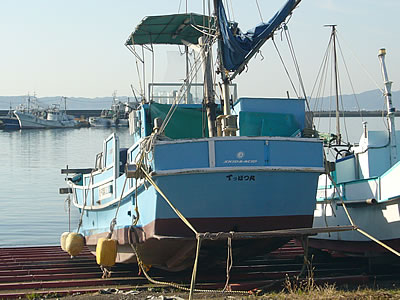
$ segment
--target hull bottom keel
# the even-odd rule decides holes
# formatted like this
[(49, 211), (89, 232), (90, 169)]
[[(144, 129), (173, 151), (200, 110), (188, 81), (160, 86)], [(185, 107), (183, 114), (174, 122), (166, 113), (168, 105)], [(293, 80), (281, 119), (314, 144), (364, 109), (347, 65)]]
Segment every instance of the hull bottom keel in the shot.
[[(350, 256), (376, 257), (390, 255), (391, 257), (392, 253), (391, 252), (373, 241), (352, 241), (338, 240), (316, 239), (313, 238), (309, 240), (309, 246), (312, 248), (325, 251), (331, 254)], [(400, 239), (394, 239), (390, 240), (382, 240), (382, 242), (397, 251), (400, 251)]]
[[(198, 233), (196, 238), (194, 234), (185, 237), (154, 235), (143, 240), (140, 236), (141, 232), (134, 227), (127, 227), (115, 230), (112, 237), (118, 241), (118, 249), (117, 262), (122, 263), (132, 263), (137, 262), (136, 251), (143, 264), (171, 271), (180, 271), (192, 267), (195, 258), (197, 242), (197, 238), (201, 238), (201, 247), (199, 259), (202, 267), (208, 268), (220, 263), (225, 263), (227, 258), (228, 251), (232, 250), (233, 260), (235, 262), (241, 261), (253, 258), (260, 255), (264, 255), (277, 249), (287, 243), (290, 239), (295, 238), (301, 239), (317, 232), (352, 230), (352, 227), (320, 228), (313, 228), (292, 228), (276, 230), (249, 232), (236, 232)], [(107, 236), (107, 232), (86, 236), (86, 243), (94, 255), (95, 255), (97, 239)]]

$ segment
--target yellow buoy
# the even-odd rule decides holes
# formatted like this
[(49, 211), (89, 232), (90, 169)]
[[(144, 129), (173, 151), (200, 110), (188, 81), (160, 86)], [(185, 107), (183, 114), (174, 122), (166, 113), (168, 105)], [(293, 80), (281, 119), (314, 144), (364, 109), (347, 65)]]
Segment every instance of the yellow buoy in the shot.
[(69, 232), (65, 232), (61, 235), (60, 240), (60, 244), (63, 251), (67, 251), (66, 248), (66, 240), (68, 236), (71, 233)]
[(84, 238), (81, 234), (73, 232), (69, 234), (66, 239), (66, 243), (65, 248), (68, 253), (72, 256), (77, 256), (82, 250), (84, 246)]
[(112, 239), (100, 238), (99, 239), (96, 248), (96, 258), (97, 264), (98, 264), (105, 267), (110, 267), (114, 265), (116, 260), (117, 252), (117, 241)]

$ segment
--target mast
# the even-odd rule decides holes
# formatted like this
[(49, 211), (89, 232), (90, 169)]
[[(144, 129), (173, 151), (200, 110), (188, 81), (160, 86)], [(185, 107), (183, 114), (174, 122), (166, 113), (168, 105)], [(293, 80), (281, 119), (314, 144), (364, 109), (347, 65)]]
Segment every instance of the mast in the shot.
[(393, 106), (391, 96), (391, 89), (392, 81), (389, 80), (388, 77), (385, 61), (386, 49), (382, 48), (379, 52), (378, 56), (381, 64), (381, 69), (385, 87), (383, 88), (385, 89), (384, 94), (386, 102), (387, 110), (387, 116), (389, 128), (390, 146), (390, 162), (392, 167), (397, 161), (397, 148), (396, 143), (395, 120), (395, 109)]
[(199, 43), (201, 47), (201, 52), (203, 64), (204, 82), (204, 101), (206, 109), (207, 114), (208, 126), (209, 137), (213, 137), (217, 136), (216, 121), (216, 107), (214, 93), (212, 74), (212, 67), (211, 48), (204, 36), (199, 38)]
[(219, 0), (214, 0), (214, 13), (217, 19), (216, 24), (217, 24), (218, 46), (219, 65), (223, 87), (223, 96), (224, 106), (223, 104), (224, 114), (226, 116), (230, 115), (229, 91), (229, 80), (226, 74), (226, 71), (223, 64), (223, 57), (221, 52), (222, 46), (222, 38), (220, 34), (220, 30), (218, 20), (218, 4)]
[(222, 86), (223, 108), (223, 116), (219, 116), (219, 121), (222, 126), (218, 125), (223, 136), (235, 136), (237, 129), (237, 117), (231, 115), (230, 102), (230, 98), (229, 87), (230, 79), (228, 75), (228, 71), (225, 69), (224, 64), (222, 52), (222, 47), (223, 43), (219, 25), (218, 16), (218, 7), (220, 0), (214, 0), (214, 13), (216, 20), (217, 31), (218, 41), (218, 47), (219, 67), (221, 75)]
[[(190, 91), (189, 74), (189, 48), (186, 44), (184, 47), (185, 51), (186, 69), (186, 80), (185, 78), (186, 88), (185, 103), (188, 104), (189, 102)], [(186, 0), (186, 8), (185, 12), (187, 15), (188, 11), (188, 4)]]
[(338, 77), (338, 65), (337, 61), (336, 40), (336, 26), (338, 25), (327, 25), (325, 26), (330, 26), (332, 29), (331, 35), (331, 39), (333, 43), (333, 47), (334, 67), (335, 85), (335, 89), (336, 109), (336, 137), (337, 135), (336, 141), (337, 145), (340, 145), (341, 143), (340, 121), (339, 102), (339, 98)]
[(66, 104), (67, 100), (67, 97), (63, 96), (62, 97), (63, 101), (64, 99), (64, 110), (66, 114), (67, 108), (67, 102)]
[(185, 45), (185, 50), (186, 68), (186, 80), (185, 78), (186, 88), (185, 103), (188, 104), (189, 102), (190, 89), (189, 76), (189, 50), (188, 46)]

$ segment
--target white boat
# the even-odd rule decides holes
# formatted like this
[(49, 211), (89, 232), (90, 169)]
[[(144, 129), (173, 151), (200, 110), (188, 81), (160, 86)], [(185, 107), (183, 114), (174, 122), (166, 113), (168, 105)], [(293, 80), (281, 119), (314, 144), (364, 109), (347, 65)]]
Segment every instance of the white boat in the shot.
[[(336, 148), (338, 154), (335, 161), (327, 164), (329, 172), (319, 178), (316, 209), (314, 213), (314, 227), (353, 225), (357, 226), (360, 230), (331, 233), (321, 233), (310, 238), (309, 245), (313, 248), (349, 255), (358, 255), (371, 257), (389, 254), (391, 250), (372, 240), (366, 233), (394, 249), (400, 252), (400, 186), (398, 182), (400, 175), (400, 147), (397, 143), (400, 139), (400, 131), (395, 131), (395, 110), (392, 105), (391, 94), (391, 82), (388, 78), (384, 57), (385, 59), (386, 49), (380, 49), (379, 56), (385, 87), (383, 92), (386, 100), (388, 129), (383, 131), (373, 131), (367, 129), (367, 122), (363, 122), (363, 132), (358, 145), (351, 147), (347, 146), (343, 148), (340, 131), (335, 134), (335, 142), (331, 144), (331, 148)], [(332, 35), (335, 40), (335, 27), (333, 27)], [(337, 127), (341, 123), (337, 122)]]
[(129, 122), (128, 118), (130, 110), (129, 98), (127, 104), (117, 100), (115, 92), (113, 95), (113, 102), (110, 109), (102, 111), (100, 117), (90, 117), (89, 120), (90, 126), (95, 127), (129, 127)]
[[(44, 110), (34, 109), (29, 109), (19, 108), (14, 111), (14, 113), (18, 120), (21, 129), (50, 128), (72, 128), (78, 126), (78, 122), (74, 119), (74, 117), (66, 114), (66, 110), (60, 110), (60, 106), (58, 104), (54, 104), (49, 108)], [(66, 101), (66, 97), (62, 97), (62, 100)]]

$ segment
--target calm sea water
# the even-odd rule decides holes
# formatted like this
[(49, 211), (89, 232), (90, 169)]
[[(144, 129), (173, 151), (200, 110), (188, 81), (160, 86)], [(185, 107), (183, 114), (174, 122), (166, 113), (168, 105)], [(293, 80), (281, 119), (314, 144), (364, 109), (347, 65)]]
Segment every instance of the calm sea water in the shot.
[[(127, 128), (119, 129), (82, 128), (79, 129), (25, 130), (13, 131), (0, 131), (0, 246), (39, 245), (54, 245), (59, 243), (59, 238), (61, 233), (68, 230), (68, 215), (65, 208), (66, 195), (60, 195), (58, 191), (60, 187), (66, 187), (65, 180), (65, 175), (61, 175), (61, 170), (68, 164), (70, 168), (89, 168), (94, 166), (95, 155), (102, 151), (102, 141), (114, 131), (119, 135), (121, 146), (126, 147), (132, 143)], [(76, 228), (79, 217), (77, 211), (71, 205), (71, 229)]]
[[(64, 180), (65, 176), (59, 171), (68, 164), (70, 168), (88, 168), (94, 166), (95, 155), (102, 151), (102, 141), (114, 131), (118, 133), (122, 147), (128, 147), (133, 139), (129, 136), (128, 129), (117, 129), (82, 128), (80, 129), (26, 130), (14, 131), (0, 131), (0, 246), (41, 245), (53, 245), (58, 244), (61, 233), (68, 230), (68, 215), (65, 208), (65, 201), (66, 195), (60, 195), (58, 191), (60, 187), (67, 187)], [(342, 121), (343, 135), (346, 140), (357, 143), (362, 132), (361, 118), (346, 118), (348, 137), (347, 139)], [(328, 117), (319, 119), (315, 119), (315, 123), (321, 131), (328, 131), (335, 128), (335, 120), (329, 121)], [(370, 130), (383, 130), (385, 126), (382, 118), (366, 118)], [(77, 212), (72, 205), (71, 229), (76, 228), (79, 217)], [(400, 120), (395, 124), (400, 130)]]

